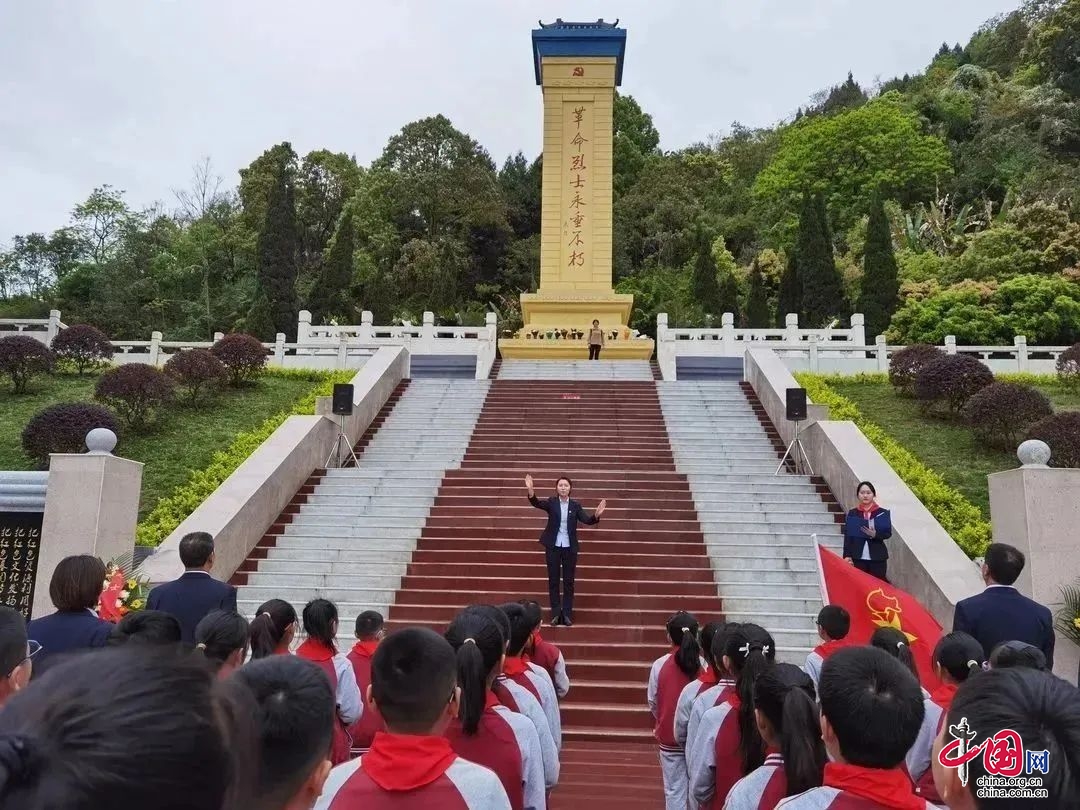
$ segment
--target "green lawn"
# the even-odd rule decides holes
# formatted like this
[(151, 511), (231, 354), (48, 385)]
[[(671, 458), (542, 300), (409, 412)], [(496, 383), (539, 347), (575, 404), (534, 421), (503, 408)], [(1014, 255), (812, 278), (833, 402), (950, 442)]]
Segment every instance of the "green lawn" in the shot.
[[(140, 519), (162, 498), (186, 481), (191, 472), (205, 467), (216, 450), (226, 448), (237, 434), (255, 428), (268, 418), (290, 407), (319, 383), (304, 379), (266, 375), (253, 387), (227, 390), (211, 407), (193, 409), (177, 405), (151, 433), (139, 435), (128, 432), (122, 436), (115, 453), (145, 463), (140, 510)], [(21, 433), (29, 419), (43, 407), (60, 402), (92, 401), (96, 376), (59, 376), (35, 379), (28, 394), (13, 395), (9, 383), (0, 383), (0, 469), (32, 469), (33, 465), (21, 452)]]
[[(839, 382), (836, 378), (830, 378), (829, 386), (852, 401), (868, 419), (878, 425), (926, 465), (941, 475), (947, 483), (959, 490), (989, 518), (989, 502), (986, 476), (991, 473), (1014, 468), (1019, 464), (1014, 452), (999, 451), (985, 447), (975, 439), (970, 429), (963, 425), (921, 416), (915, 400), (897, 396), (888, 383)], [(1050, 385), (1040, 387), (1050, 398), (1056, 410), (1080, 410), (1080, 395)]]

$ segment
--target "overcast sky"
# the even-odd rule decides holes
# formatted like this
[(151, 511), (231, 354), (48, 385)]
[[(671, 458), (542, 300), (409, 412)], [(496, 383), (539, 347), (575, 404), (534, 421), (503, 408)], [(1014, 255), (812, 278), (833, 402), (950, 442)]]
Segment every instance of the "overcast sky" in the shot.
[(171, 0), (0, 0), (0, 245), (17, 233), (51, 230), (66, 223), (70, 209), (100, 183), (124, 189), (135, 207), (161, 200), (173, 206), (172, 189), (188, 185), (193, 165), (209, 155), (217, 172), (235, 185), (237, 171), (273, 143), (289, 139), (300, 154), (319, 147), (351, 153), (363, 164), (378, 156), (387, 139), (409, 121), (441, 112), (486, 147), (498, 163), (519, 148), (532, 158), (540, 147), (541, 99), (532, 71), (530, 33), (538, 20), (618, 18), (629, 33), (623, 87), (653, 116), (665, 149), (677, 148), (726, 130), (733, 121), (764, 127), (790, 115), (815, 91), (843, 80), (850, 69), (864, 86), (924, 67), (943, 40), (964, 42), (985, 19), (1018, 6), (1019, 0), (686, 0), (579, 0), (564, 3), (530, 0)]

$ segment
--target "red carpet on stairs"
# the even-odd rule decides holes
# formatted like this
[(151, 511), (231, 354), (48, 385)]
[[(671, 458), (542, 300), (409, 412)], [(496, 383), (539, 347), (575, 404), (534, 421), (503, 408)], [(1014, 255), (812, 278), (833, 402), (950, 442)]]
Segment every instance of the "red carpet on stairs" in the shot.
[(473, 603), (499, 603), (531, 596), (548, 609), (544, 552), (537, 541), (545, 518), (527, 502), (523, 477), (531, 472), (539, 495), (553, 494), (556, 477), (565, 474), (574, 480), (573, 496), (591, 511), (603, 497), (609, 506), (599, 526), (581, 527), (574, 628), (545, 628), (544, 635), (563, 649), (572, 686), (562, 705), (564, 741), (561, 783), (552, 796), (551, 810), (663, 807), (662, 784), (646, 697), (649, 665), (669, 648), (663, 625), (676, 610), (694, 611), (703, 622), (721, 618), (721, 606), (688, 483), (675, 468), (655, 385), (648, 382), (493, 381), (461, 468), (447, 473), (389, 616), (392, 625), (427, 624), (440, 629), (463, 607)]

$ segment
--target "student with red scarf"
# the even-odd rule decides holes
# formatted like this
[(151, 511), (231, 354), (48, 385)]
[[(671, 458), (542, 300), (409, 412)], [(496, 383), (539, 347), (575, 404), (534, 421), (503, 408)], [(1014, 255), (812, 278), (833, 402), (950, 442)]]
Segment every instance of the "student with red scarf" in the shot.
[(542, 708), (556, 746), (561, 750), (562, 744), (561, 715), (557, 695), (549, 674), (541, 667), (528, 661), (525, 655), (525, 648), (531, 637), (532, 629), (524, 607), (518, 603), (508, 603), (500, 606), (510, 625), (510, 633), (502, 672), (503, 676), (528, 690), (539, 702)]
[(762, 765), (739, 780), (728, 794), (723, 810), (772, 810), (781, 799), (801, 793), (821, 785), (826, 753), (823, 745), (814, 684), (809, 675), (795, 665), (781, 663), (761, 673), (753, 683), (753, 699), (755, 718), (765, 746), (765, 759)]
[(938, 642), (933, 653), (934, 670), (941, 684), (924, 700), (925, 716), (918, 738), (906, 757), (907, 771), (916, 785), (916, 792), (929, 801), (940, 804), (941, 800), (934, 785), (931, 764), (931, 751), (957, 689), (971, 677), (981, 672), (985, 661), (982, 645), (969, 634), (956, 631), (943, 636)]
[(442, 637), (428, 628), (407, 628), (390, 635), (380, 644), (372, 660), (372, 700), (387, 724), (387, 731), (378, 732), (368, 753), (332, 770), (315, 810), (387, 810), (402, 807), (448, 810), (510, 810), (511, 806), (500, 779), (490, 770), (457, 756), (444, 733), (459, 710), (460, 691), (457, 685), (457, 663), (453, 647)]
[[(355, 624), (355, 635), (357, 640), (347, 657), (352, 666), (362, 702), (366, 701), (366, 697), (371, 683), (371, 660), (379, 643), (385, 636), (383, 616), (376, 611), (364, 611), (358, 615)], [(367, 704), (360, 719), (348, 729), (352, 742), (352, 754), (356, 755), (369, 748), (376, 732), (385, 728), (384, 722), (376, 711)]]
[(338, 628), (338, 615), (336, 606), (326, 599), (314, 599), (303, 608), (302, 621), (307, 638), (296, 651), (297, 656), (313, 662), (323, 670), (335, 691), (338, 717), (335, 725), (331, 759), (334, 765), (348, 761), (351, 751), (351, 740), (346, 728), (360, 720), (363, 710), (363, 706), (352, 665), (346, 655), (339, 652), (335, 641)]
[(931, 810), (934, 806), (915, 794), (910, 779), (901, 766), (908, 751), (918, 735), (924, 716), (922, 692), (917, 681), (900, 662), (881, 650), (870, 647), (849, 647), (834, 654), (823, 666), (819, 691), (822, 738), (831, 761), (825, 765), (822, 786), (783, 800), (776, 806), (777, 810), (818, 810), (846, 808), (864, 810)]
[(675, 720), (678, 701), (685, 687), (696, 680), (702, 669), (701, 650), (699, 640), (699, 621), (691, 614), (679, 611), (668, 620), (666, 630), (672, 646), (671, 651), (655, 661), (651, 668), (647, 692), (647, 701), (655, 721), (654, 734), (658, 744), (664, 787), (666, 810), (681, 810), (687, 806), (688, 780), (684, 748), (675, 739)]
[(701, 657), (705, 664), (697, 678), (689, 682), (680, 693), (676, 703), (673, 731), (675, 744), (684, 748), (686, 744), (690, 714), (694, 701), (702, 694), (718, 686), (722, 670), (713, 657), (712, 646), (716, 637), (726, 626), (726, 622), (709, 622), (700, 630), (700, 642)]
[[(724, 652), (728, 639), (739, 627), (739, 623), (729, 622), (722, 626), (713, 639), (708, 655), (704, 656), (710, 668), (715, 669), (717, 680), (716, 684), (705, 689), (692, 701), (686, 726), (684, 747), (686, 751), (688, 774), (692, 771), (691, 755), (697, 750), (695, 739), (702, 718), (708, 710), (724, 703), (736, 687), (735, 675), (724, 664)], [(677, 715), (675, 730), (676, 740), (680, 740), (680, 722)]]
[(536, 729), (528, 718), (502, 705), (491, 688), (501, 669), (505, 654), (505, 640), (500, 627), (493, 619), (475, 611), (465, 611), (457, 616), (443, 635), (456, 651), (458, 682), (461, 692), (458, 717), (448, 725), (446, 734), (455, 752), (466, 759), (489, 768), (499, 777), (514, 810), (544, 810), (546, 803), (543, 758)]
[(818, 634), (823, 642), (809, 653), (803, 669), (811, 678), (816, 689), (824, 662), (834, 653), (847, 645), (846, 638), (850, 630), (850, 615), (846, 609), (838, 605), (825, 605), (818, 614), (817, 621)]
[(558, 698), (566, 698), (570, 688), (570, 683), (564, 658), (559, 648), (541, 637), (542, 611), (540, 604), (534, 600), (521, 600), (520, 604), (525, 609), (528, 622), (534, 627), (526, 647), (527, 659), (544, 669), (549, 675)]
[(765, 759), (765, 745), (755, 717), (753, 702), (753, 685), (758, 676), (774, 666), (776, 647), (774, 639), (763, 627), (750, 623), (740, 624), (726, 637), (723, 659), (724, 667), (735, 676), (736, 686), (723, 703), (704, 712), (688, 752), (690, 795), (705, 810), (720, 810), (732, 787), (743, 777), (762, 765)]
[(885, 541), (892, 535), (891, 514), (876, 503), (876, 490), (871, 482), (863, 481), (858, 484), (856, 492), (858, 500), (857, 506), (849, 511), (845, 523), (843, 557), (860, 570), (887, 582), (887, 562), (889, 555)]

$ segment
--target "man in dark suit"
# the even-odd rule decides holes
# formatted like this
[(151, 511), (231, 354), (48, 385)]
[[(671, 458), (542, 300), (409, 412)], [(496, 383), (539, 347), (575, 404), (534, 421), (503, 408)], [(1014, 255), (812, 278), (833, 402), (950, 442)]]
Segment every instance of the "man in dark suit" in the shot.
[(1048, 667), (1052, 669), (1055, 640), (1052, 615), (1048, 608), (1019, 593), (1013, 585), (1025, 566), (1025, 557), (1017, 548), (1001, 543), (993, 543), (988, 547), (982, 567), (983, 578), (987, 587), (981, 594), (961, 600), (954, 609), (953, 630), (966, 632), (980, 642), (987, 658), (999, 643), (1007, 641), (1021, 641), (1038, 648), (1045, 655)]
[(235, 611), (237, 595), (235, 587), (213, 579), (210, 573), (215, 559), (213, 537), (204, 532), (192, 532), (183, 537), (179, 545), (179, 556), (186, 569), (185, 573), (177, 580), (158, 586), (151, 591), (148, 601), (147, 609), (164, 611), (174, 616), (180, 623), (184, 644), (194, 644), (194, 634), (196, 626), (209, 612), (216, 609)]
[[(549, 595), (552, 613), (551, 626), (572, 626), (576, 565), (578, 553), (577, 524), (596, 525), (606, 508), (606, 500), (602, 500), (592, 516), (578, 502), (570, 498), (572, 483), (568, 477), (561, 477), (557, 480), (556, 495), (541, 500), (535, 496), (532, 475), (527, 475), (525, 481), (530, 503), (547, 514), (547, 522), (539, 541), (544, 547), (548, 575)], [(560, 599), (560, 577), (562, 581), (562, 595)]]

